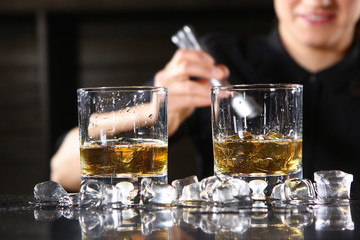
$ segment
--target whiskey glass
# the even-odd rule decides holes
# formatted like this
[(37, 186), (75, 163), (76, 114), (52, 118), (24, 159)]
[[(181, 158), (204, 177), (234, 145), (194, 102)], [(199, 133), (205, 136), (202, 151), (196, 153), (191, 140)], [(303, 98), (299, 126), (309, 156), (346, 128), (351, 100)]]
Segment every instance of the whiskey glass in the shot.
[(89, 180), (98, 180), (108, 184), (115, 185), (120, 182), (127, 181), (134, 184), (134, 188), (138, 189), (141, 179), (148, 178), (167, 183), (168, 161), (168, 135), (167, 112), (167, 89), (162, 87), (140, 86), (132, 86), (128, 87), (116, 87), (84, 88), (78, 89), (78, 117), (79, 121), (81, 172), (82, 181)]
[(221, 174), (239, 177), (249, 182), (256, 179), (264, 180), (267, 184), (265, 192), (268, 196), (274, 186), (290, 178), (302, 178), (302, 109), (303, 87), (297, 84), (245, 84), (244, 85), (214, 86), (211, 91), (212, 129), (214, 160), (214, 168), (215, 174)]

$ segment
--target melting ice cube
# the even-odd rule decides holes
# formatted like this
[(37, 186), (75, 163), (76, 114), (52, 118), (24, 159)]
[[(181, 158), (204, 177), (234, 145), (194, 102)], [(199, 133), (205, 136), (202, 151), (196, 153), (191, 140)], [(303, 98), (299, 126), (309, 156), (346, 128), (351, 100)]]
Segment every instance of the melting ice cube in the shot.
[(182, 179), (180, 179), (174, 180), (171, 185), (174, 186), (177, 192), (177, 198), (179, 199), (181, 197), (183, 190), (184, 187), (188, 185), (193, 183), (197, 183), (198, 181), (198, 180), (197, 176), (193, 175)]
[(149, 178), (143, 178), (141, 184), (141, 199), (144, 204), (150, 203), (159, 204), (171, 204), (176, 200), (177, 194), (175, 187), (171, 185), (160, 182), (154, 181)]
[(307, 202), (315, 200), (316, 196), (315, 191), (313, 185), (311, 181), (307, 179), (288, 179), (283, 183), (279, 184), (274, 187), (272, 191), (271, 198), (283, 201), (298, 201)]
[(87, 180), (82, 183), (80, 190), (80, 206), (83, 207), (97, 207), (113, 203), (121, 202), (123, 199), (121, 191), (118, 190), (115, 186), (103, 183), (104, 182), (93, 180)]
[(181, 196), (179, 200), (182, 201), (197, 201), (201, 200), (200, 193), (200, 191), (201, 183), (197, 182), (195, 183), (194, 183), (187, 185), (183, 187)]
[(316, 183), (316, 189), (319, 199), (323, 201), (339, 200), (344, 201), (348, 201), (350, 198), (350, 193), (351, 183), (353, 180), (353, 175), (344, 172), (339, 170), (333, 170), (329, 171), (319, 171), (314, 173), (314, 179)]
[(35, 185), (34, 190), (34, 198), (37, 203), (37, 204), (54, 205), (58, 205), (65, 206), (72, 205), (72, 202), (68, 194), (64, 188), (58, 183), (53, 181), (48, 181), (40, 183), (39, 183)]
[(250, 189), (248, 184), (246, 181), (236, 178), (220, 175), (222, 176), (213, 176), (206, 178), (201, 181), (200, 196), (203, 200), (207, 200), (212, 201), (219, 203), (224, 203), (237, 202), (245, 200), (245, 201), (250, 200)]

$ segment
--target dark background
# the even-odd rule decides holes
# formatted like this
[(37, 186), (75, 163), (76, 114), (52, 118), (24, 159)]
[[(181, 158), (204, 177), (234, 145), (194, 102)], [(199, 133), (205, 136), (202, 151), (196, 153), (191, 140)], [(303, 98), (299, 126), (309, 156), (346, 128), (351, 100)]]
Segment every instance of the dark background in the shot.
[[(200, 34), (211, 32), (220, 32), (247, 37), (268, 32), (275, 21), (271, 0), (243, 0), (239, 1), (223, 0), (171, 0), (85, 0), (0, 0), (0, 157), (0, 194), (30, 194), (35, 184), (49, 179), (49, 163), (54, 150), (55, 143), (59, 136), (77, 124), (76, 88), (83, 87), (133, 85), (140, 85), (152, 78), (157, 71), (164, 67), (176, 49), (170, 40), (171, 36), (185, 24), (192, 24)], [(196, 173), (192, 145), (188, 138), (169, 147), (169, 181)]]

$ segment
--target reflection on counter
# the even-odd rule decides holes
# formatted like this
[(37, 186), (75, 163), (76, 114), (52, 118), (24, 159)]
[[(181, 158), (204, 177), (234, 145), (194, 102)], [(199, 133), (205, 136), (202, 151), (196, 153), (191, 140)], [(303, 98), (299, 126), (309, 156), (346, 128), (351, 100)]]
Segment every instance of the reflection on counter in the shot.
[(325, 231), (335, 231), (354, 230), (354, 222), (352, 221), (351, 210), (350, 205), (346, 205), (342, 206), (332, 207), (324, 205), (318, 205), (314, 211), (316, 217), (315, 228), (316, 230)]
[(62, 216), (66, 218), (78, 220), (82, 231), (82, 239), (198, 239), (199, 235), (206, 236), (217, 239), (304, 239), (304, 229), (313, 225), (316, 231), (348, 231), (354, 230), (354, 224), (352, 220), (350, 203), (339, 206), (331, 205), (288, 205), (281, 208), (270, 206), (264, 209), (264, 202), (259, 201), (254, 203), (253, 208), (249, 209), (237, 209), (212, 207), (212, 208), (161, 207), (112, 209), (113, 208), (95, 209), (74, 208), (46, 209), (36, 209), (33, 216), (38, 220), (53, 220)]

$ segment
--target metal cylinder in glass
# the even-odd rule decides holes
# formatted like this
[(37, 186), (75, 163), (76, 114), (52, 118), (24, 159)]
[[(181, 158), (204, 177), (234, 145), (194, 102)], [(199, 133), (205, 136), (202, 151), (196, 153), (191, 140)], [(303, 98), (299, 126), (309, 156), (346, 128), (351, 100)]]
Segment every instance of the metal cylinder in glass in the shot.
[(266, 180), (270, 189), (276, 184), (289, 178), (302, 177), (302, 104), (303, 90), (302, 85), (292, 84), (251, 84), (249, 85), (237, 85), (213, 87), (211, 95), (212, 99), (212, 122), (214, 157), (214, 170), (216, 174), (235, 175), (249, 181), (256, 179)]

